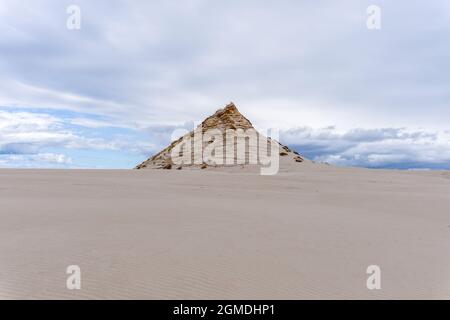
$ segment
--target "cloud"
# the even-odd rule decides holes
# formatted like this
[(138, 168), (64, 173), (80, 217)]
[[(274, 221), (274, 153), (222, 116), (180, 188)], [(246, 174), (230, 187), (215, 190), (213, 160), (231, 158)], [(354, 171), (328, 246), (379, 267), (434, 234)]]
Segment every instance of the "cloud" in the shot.
[(15, 168), (68, 168), (72, 163), (72, 159), (63, 154), (45, 153), (39, 153), (35, 154), (11, 154), (7, 155), (3, 154), (0, 154), (0, 167)]
[(94, 129), (98, 128), (113, 127), (114, 125), (108, 122), (87, 118), (75, 118), (70, 120), (70, 123), (74, 125), (90, 128), (94, 128)]
[(62, 121), (52, 116), (45, 114), (35, 114), (27, 112), (8, 112), (0, 110), (0, 154), (36, 153), (39, 149), (51, 146), (64, 145), (78, 138), (72, 133), (62, 129)]
[[(105, 151), (116, 151), (128, 154), (146, 155), (159, 146), (151, 144), (151, 139), (145, 139), (147, 135), (138, 131), (108, 126), (99, 120), (79, 117), (75, 112), (74, 117), (50, 115), (44, 112), (16, 111), (9, 109), (0, 109), (0, 156), (3, 166), (20, 167), (20, 163), (25, 167), (47, 167), (54, 165), (58, 167), (65, 166), (78, 166), (62, 152), (77, 150), (88, 150), (95, 151), (99, 154)], [(56, 153), (50, 150), (61, 149), (62, 153)]]
[(281, 140), (290, 145), (299, 152), (316, 161), (325, 162), (343, 166), (357, 166), (377, 168), (450, 168), (450, 136), (445, 132), (410, 131), (404, 128), (357, 129), (341, 132), (334, 127), (315, 129), (308, 127), (302, 127), (281, 132)]
[(443, 129), (448, 125), (441, 115), (448, 111), (450, 76), (447, 72), (450, 49), (444, 42), (450, 35), (448, 5), (445, 0), (435, 1), (425, 7), (419, 2), (381, 0), (377, 3), (382, 9), (382, 30), (369, 32), (366, 27), (366, 9), (370, 1), (309, 2), (301, 1), (227, 1), (222, 3), (194, 0), (180, 2), (166, 1), (132, 1), (111, 5), (109, 1), (77, 1), (82, 13), (81, 31), (66, 30), (66, 7), (73, 2), (39, 0), (29, 3), (13, 0), (5, 0), (0, 15), (0, 80), (5, 89), (0, 92), (0, 105), (65, 109), (110, 117), (123, 125), (141, 127), (156, 124), (178, 124), (188, 120), (201, 119), (212, 111), (233, 99), (257, 123), (270, 120), (273, 126), (291, 126), (306, 125), (317, 127), (334, 124), (342, 128), (396, 126), (422, 126), (434, 129)]

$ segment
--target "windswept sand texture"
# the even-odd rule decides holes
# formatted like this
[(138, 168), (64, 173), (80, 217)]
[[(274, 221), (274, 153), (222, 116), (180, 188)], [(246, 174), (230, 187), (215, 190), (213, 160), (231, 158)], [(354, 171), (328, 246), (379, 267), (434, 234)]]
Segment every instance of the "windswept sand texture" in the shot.
[[(267, 299), (368, 298), (450, 298), (450, 174), (446, 172), (409, 172), (338, 168), (304, 163), (294, 171), (285, 168), (276, 176), (261, 176), (248, 170), (120, 170), (0, 170), (0, 298), (59, 298), (218, 299), (263, 298)], [(82, 271), (82, 289), (70, 291), (65, 288), (67, 265), (78, 264)], [(381, 290), (366, 290), (366, 267), (372, 264), (380, 265), (382, 273)]]

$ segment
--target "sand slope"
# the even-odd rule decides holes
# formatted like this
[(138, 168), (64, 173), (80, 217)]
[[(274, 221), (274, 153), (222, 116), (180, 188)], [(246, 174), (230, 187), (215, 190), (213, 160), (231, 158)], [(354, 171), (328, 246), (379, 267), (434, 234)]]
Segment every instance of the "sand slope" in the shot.
[[(144, 170), (0, 170), (0, 298), (63, 298), (214, 299), (265, 298), (270, 299), (363, 298), (450, 298), (450, 174), (446, 172), (405, 172), (357, 169), (340, 169), (329, 166), (305, 164), (296, 172), (283, 172), (275, 176), (262, 176), (239, 170), (233, 172)], [(82, 270), (82, 290), (70, 291), (65, 288), (66, 277), (65, 270), (69, 264), (78, 264)], [(366, 287), (366, 267), (371, 264), (380, 265), (382, 272), (382, 289), (369, 291)]]

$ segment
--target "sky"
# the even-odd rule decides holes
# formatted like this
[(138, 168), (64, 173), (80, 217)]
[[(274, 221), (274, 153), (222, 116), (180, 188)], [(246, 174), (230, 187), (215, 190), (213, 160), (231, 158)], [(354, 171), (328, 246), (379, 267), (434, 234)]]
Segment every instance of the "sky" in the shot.
[[(280, 140), (310, 159), (345, 166), (410, 169), (450, 169), (450, 44), (450, 2), (445, 0), (427, 2), (414, 0), (266, 1), (214, 1), (192, 0), (175, 1), (47, 0), (0, 0), (0, 167), (41, 168), (131, 168), (169, 144), (174, 129), (188, 129), (231, 101), (258, 128), (275, 128), (280, 130)], [(372, 15), (366, 11), (371, 4), (381, 9), (379, 29), (369, 29), (366, 22)], [(69, 29), (67, 23), (73, 13), (67, 11), (72, 4), (80, 9), (80, 29)]]

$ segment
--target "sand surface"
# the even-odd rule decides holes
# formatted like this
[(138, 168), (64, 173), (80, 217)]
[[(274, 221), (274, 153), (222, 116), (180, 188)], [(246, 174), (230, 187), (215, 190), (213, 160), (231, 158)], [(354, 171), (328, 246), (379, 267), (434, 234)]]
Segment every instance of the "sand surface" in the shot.
[[(179, 171), (145, 170), (0, 170), (0, 298), (101, 299), (318, 299), (436, 298), (450, 299), (450, 172), (410, 172), (358, 169), (340, 169), (330, 166), (306, 165), (294, 172), (283, 172), (275, 176), (264, 176), (242, 171), (227, 172), (183, 170)], [(80, 265), (82, 273), (82, 290), (66, 290), (66, 266)], [(366, 267), (373, 264), (381, 267), (381, 290), (366, 289)]]

